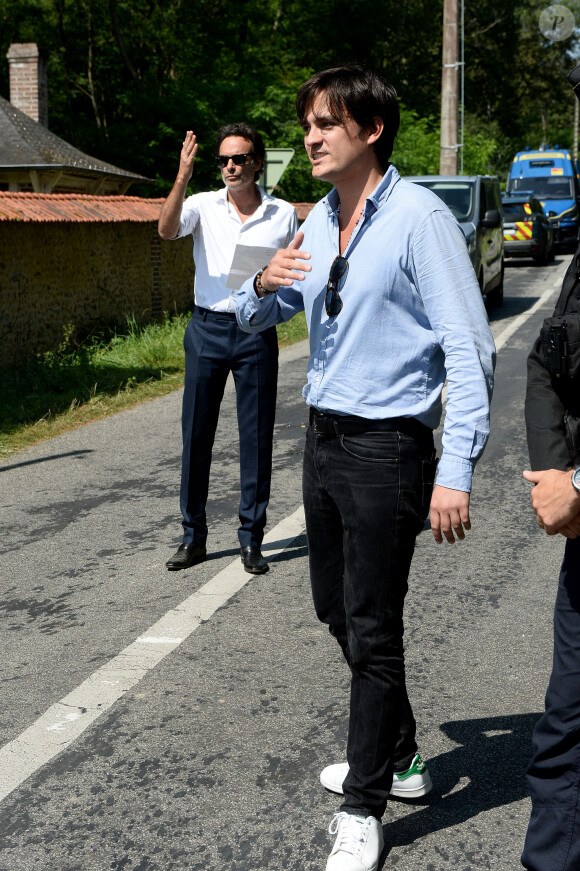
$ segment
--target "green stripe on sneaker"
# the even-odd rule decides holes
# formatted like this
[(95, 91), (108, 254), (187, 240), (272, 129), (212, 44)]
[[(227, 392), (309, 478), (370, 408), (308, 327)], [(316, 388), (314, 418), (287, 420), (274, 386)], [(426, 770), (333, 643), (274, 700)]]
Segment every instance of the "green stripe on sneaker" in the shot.
[(422, 774), (426, 769), (426, 764), (422, 760), (418, 753), (414, 758), (410, 767), (407, 771), (400, 773), (395, 773), (394, 775), (399, 781), (405, 780), (410, 777), (417, 774)]

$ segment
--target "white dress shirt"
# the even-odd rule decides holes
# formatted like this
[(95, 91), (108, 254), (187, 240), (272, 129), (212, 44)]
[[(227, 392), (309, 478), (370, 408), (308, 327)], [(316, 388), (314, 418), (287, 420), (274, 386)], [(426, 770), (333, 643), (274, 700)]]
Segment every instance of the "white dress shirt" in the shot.
[(190, 196), (184, 201), (177, 238), (192, 234), (194, 242), (193, 254), (195, 265), (195, 301), (198, 306), (217, 311), (235, 311), (235, 290), (230, 290), (226, 284), (237, 244), (268, 247), (277, 249), (287, 247), (296, 234), (298, 227), (295, 209), (290, 203), (271, 196), (258, 186), (262, 202), (256, 212), (243, 223), (227, 197), (227, 188), (212, 192), (203, 192)]

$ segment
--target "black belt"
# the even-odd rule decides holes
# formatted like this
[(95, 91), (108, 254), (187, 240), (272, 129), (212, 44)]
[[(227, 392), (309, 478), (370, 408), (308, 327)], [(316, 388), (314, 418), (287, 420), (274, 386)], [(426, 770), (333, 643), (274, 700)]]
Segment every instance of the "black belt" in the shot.
[(432, 439), (432, 430), (414, 418), (399, 417), (384, 419), (368, 419), (349, 415), (345, 416), (326, 414), (311, 407), (309, 419), (315, 434), (330, 436), (347, 435), (354, 435), (369, 432), (394, 431), (403, 433), (421, 440)]
[(224, 317), (230, 319), (236, 319), (236, 313), (228, 311), (207, 309), (196, 305), (195, 309), (201, 316), (205, 321), (207, 317), (216, 318), (220, 318)]

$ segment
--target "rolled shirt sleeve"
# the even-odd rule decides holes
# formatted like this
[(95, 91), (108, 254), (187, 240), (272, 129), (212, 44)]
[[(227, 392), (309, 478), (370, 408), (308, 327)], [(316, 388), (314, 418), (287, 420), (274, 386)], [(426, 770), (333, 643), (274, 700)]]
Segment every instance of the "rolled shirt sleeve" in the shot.
[(303, 298), (299, 291), (289, 288), (284, 288), (276, 293), (272, 293), (260, 298), (256, 295), (253, 285), (255, 277), (247, 280), (236, 294), (236, 315), (239, 326), (246, 332), (259, 332), (267, 328), (287, 321), (304, 308)]

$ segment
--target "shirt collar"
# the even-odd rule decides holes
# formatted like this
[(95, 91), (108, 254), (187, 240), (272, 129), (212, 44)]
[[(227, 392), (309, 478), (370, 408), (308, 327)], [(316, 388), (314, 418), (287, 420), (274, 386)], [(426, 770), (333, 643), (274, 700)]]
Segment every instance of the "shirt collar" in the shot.
[(400, 180), (400, 176), (393, 164), (389, 164), (388, 169), (376, 188), (368, 198), (374, 205), (378, 209), (390, 196), (395, 186)]
[[(367, 198), (367, 203), (371, 202), (376, 211), (389, 197), (394, 187), (400, 180), (399, 174), (393, 164), (389, 164), (388, 169), (375, 189)], [(333, 214), (336, 215), (339, 203), (338, 189), (334, 188), (324, 197), (323, 202), (329, 216)]]
[[(257, 188), (260, 194), (261, 200), (262, 205), (270, 205), (275, 202), (275, 198), (266, 192), (260, 185), (256, 185)], [(227, 187), (225, 186), (216, 192), (221, 201), (228, 203), (227, 196)]]
[[(275, 198), (266, 192), (260, 185), (256, 185), (260, 194), (261, 202), (256, 211), (249, 220), (253, 220), (257, 217), (261, 217), (269, 208), (275, 205)], [(229, 209), (231, 208), (227, 196), (227, 187), (225, 186), (217, 192), (218, 194), (219, 201)]]

